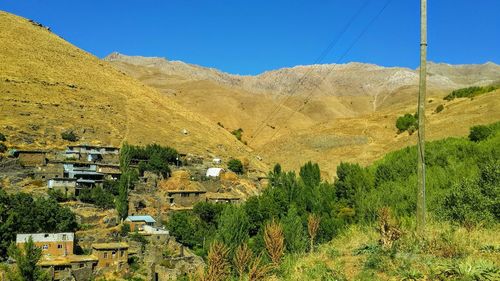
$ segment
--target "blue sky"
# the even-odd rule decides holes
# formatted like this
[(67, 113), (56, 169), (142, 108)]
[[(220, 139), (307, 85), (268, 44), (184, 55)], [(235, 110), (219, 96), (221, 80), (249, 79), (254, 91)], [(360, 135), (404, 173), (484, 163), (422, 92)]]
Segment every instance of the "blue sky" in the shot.
[[(130, 55), (159, 56), (220, 69), (227, 72), (241, 74), (255, 74), (282, 67), (314, 63), (325, 49), (340, 33), (351, 17), (368, 1), (369, 3), (322, 63), (368, 62), (386, 66), (404, 66), (415, 68), (419, 62), (419, 0), (392, 0), (390, 4), (342, 60), (341, 57), (382, 7), (387, 0), (256, 0), (248, 1), (226, 0), (172, 0), (164, 1), (142, 0), (99, 1), (35, 0), (1, 0), (0, 9), (35, 20), (51, 27), (53, 31), (75, 45), (99, 57), (103, 57), (114, 51)], [(500, 63), (500, 0), (429, 0), (429, 60), (455, 64), (492, 62)]]

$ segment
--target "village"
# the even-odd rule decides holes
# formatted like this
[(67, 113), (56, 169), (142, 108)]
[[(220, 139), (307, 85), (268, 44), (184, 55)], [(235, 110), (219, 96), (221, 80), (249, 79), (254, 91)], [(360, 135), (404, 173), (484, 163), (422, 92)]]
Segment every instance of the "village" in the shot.
[[(120, 277), (138, 274), (148, 280), (171, 280), (195, 271), (204, 265), (203, 259), (194, 254), (191, 250), (175, 240), (164, 226), (173, 212), (191, 210), (196, 203), (207, 202), (222, 204), (238, 204), (250, 196), (259, 194), (265, 180), (259, 171), (252, 170), (243, 158), (240, 162), (244, 171), (234, 172), (227, 168), (226, 160), (215, 156), (208, 159), (200, 156), (179, 153), (175, 158), (174, 165), (170, 165), (170, 173), (166, 175), (149, 171), (142, 171), (137, 181), (127, 188), (128, 213), (125, 219), (121, 218), (114, 208), (99, 206), (86, 202), (84, 198), (94, 190), (115, 184), (123, 174), (120, 165), (120, 147), (81, 144), (67, 146), (66, 150), (11, 150), (8, 157), (1, 160), (2, 178), (6, 192), (16, 192), (20, 191), (40, 196), (57, 196), (60, 204), (69, 208), (75, 213), (80, 228), (75, 232), (51, 233), (17, 233), (15, 243), (21, 250), (30, 239), (34, 245), (42, 250), (42, 257), (37, 265), (49, 273), (52, 280), (93, 280), (97, 277)], [(131, 158), (130, 165), (135, 169), (142, 166), (145, 160)], [(16, 262), (10, 258), (11, 267)]]

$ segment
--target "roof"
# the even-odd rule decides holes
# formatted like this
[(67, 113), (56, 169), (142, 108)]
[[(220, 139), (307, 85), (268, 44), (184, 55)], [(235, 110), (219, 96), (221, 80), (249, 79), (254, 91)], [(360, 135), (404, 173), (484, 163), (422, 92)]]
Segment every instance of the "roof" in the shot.
[[(45, 233), (23, 234), (17, 234), (16, 237), (16, 243), (26, 243), (31, 235), (33, 242), (48, 242), (69, 241), (74, 241), (74, 233), (70, 232), (66, 232), (68, 233)], [(65, 234), (66, 239), (63, 239)]]
[(81, 147), (86, 148), (97, 148), (114, 149), (119, 150), (119, 148), (118, 147), (108, 146), (91, 145), (85, 144), (82, 144), (78, 145), (69, 145), (68, 147), (69, 149), (73, 148), (77, 148)]
[(96, 243), (92, 244), (92, 248), (95, 249), (101, 250), (108, 249), (116, 249), (129, 248), (129, 246), (127, 243), (123, 242), (112, 242), (108, 243)]
[(167, 194), (177, 194), (175, 193), (179, 194), (184, 193), (184, 194), (189, 193), (206, 193), (206, 191), (202, 190), (169, 190), (168, 189)]
[(137, 215), (135, 216), (128, 216), (126, 219), (126, 221), (138, 222), (142, 221), (150, 223), (154, 223), (157, 221), (154, 218), (149, 215)]
[(209, 177), (216, 177), (220, 176), (220, 173), (226, 171), (222, 168), (209, 168), (208, 170), (207, 168), (206, 176)]
[(39, 262), (38, 265), (43, 266), (52, 266), (71, 265), (71, 263), (88, 262), (98, 262), (98, 258), (96, 256), (92, 255), (79, 255), (57, 256), (49, 256), (45, 255)]
[(150, 226), (148, 225), (144, 225), (143, 230), (141, 233), (141, 234), (152, 235), (168, 235), (169, 233), (169, 231), (163, 228)]
[(72, 181), (77, 181), (77, 179), (75, 178), (52, 178), (50, 179), (48, 180), (50, 181), (54, 181), (56, 182), (69, 181), (67, 182)]

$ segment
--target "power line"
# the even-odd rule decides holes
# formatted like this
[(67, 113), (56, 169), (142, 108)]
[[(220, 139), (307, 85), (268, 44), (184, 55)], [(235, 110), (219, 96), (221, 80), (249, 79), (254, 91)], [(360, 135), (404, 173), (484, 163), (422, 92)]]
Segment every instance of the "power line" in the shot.
[[(356, 38), (349, 47), (342, 55), (328, 72), (323, 77), (318, 84), (315, 85), (317, 89), (322, 83), (335, 69), (339, 62), (343, 60), (352, 49), (354, 46), (363, 36), (389, 5), (393, 0), (388, 0), (375, 16), (372, 18), (368, 24)], [(290, 116), (286, 120), (286, 121), (290, 120), (296, 112), (300, 112), (307, 104), (313, 96), (313, 91), (312, 91), (307, 95), (302, 104), (298, 109), (292, 112)], [(274, 138), (281, 129), (281, 127), (275, 131), (270, 140), (273, 140)]]
[[(252, 143), (256, 136), (258, 136), (264, 129), (267, 125), (267, 122), (272, 119), (274, 115), (278, 114), (284, 104), (291, 98), (293, 93), (300, 87), (305, 80), (307, 76), (313, 72), (312, 68), (306, 72), (288, 92), (287, 96), (283, 101), (279, 102), (277, 107), (266, 117), (254, 131), (251, 135), (250, 145)], [(353, 16), (352, 16), (336, 38), (333, 39), (327, 47), (314, 62), (314, 64), (320, 63), (330, 52), (337, 44), (341, 38), (351, 26), (355, 20), (368, 5), (372, 0), (366, 0)]]

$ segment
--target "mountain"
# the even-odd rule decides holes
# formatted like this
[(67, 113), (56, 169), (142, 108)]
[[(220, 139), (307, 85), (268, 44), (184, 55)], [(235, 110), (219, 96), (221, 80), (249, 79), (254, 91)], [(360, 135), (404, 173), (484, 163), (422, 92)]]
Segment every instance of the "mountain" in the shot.
[[(299, 66), (270, 71), (254, 76), (232, 75), (215, 69), (158, 58), (137, 57), (114, 53), (103, 59), (120, 70), (150, 86), (154, 87), (177, 102), (217, 123), (224, 125), (229, 131), (239, 128), (243, 128), (243, 138), (269, 165), (280, 161), (286, 169), (295, 169), (308, 160), (318, 161), (331, 175), (340, 161), (352, 161), (368, 164), (390, 151), (415, 143), (415, 135), (396, 134), (395, 121), (402, 113), (415, 113), (418, 90), (418, 70), (398, 67), (383, 67), (371, 64), (355, 63), (336, 65), (321, 65)], [(430, 140), (451, 136), (464, 136), (471, 125), (488, 123), (500, 120), (500, 106), (499, 91), (480, 96), (473, 100), (463, 99), (445, 102), (442, 98), (454, 89), (477, 85), (489, 85), (500, 80), (500, 66), (492, 63), (477, 65), (453, 65), (429, 62), (427, 119), (428, 123), (427, 135)], [(446, 109), (438, 114), (434, 112), (441, 103)]]
[(4, 12), (0, 12), (0, 99), (0, 132), (7, 136), (7, 145), (12, 148), (60, 148), (69, 143), (61, 139), (61, 132), (72, 130), (81, 138), (78, 142), (111, 145), (119, 145), (125, 141), (135, 144), (157, 143), (171, 146), (185, 153), (195, 153), (208, 157), (247, 157), (257, 168), (265, 170), (250, 149), (234, 138), (229, 132), (207, 119), (180, 105), (153, 88), (145, 85), (105, 62), (67, 42), (38, 23)]

